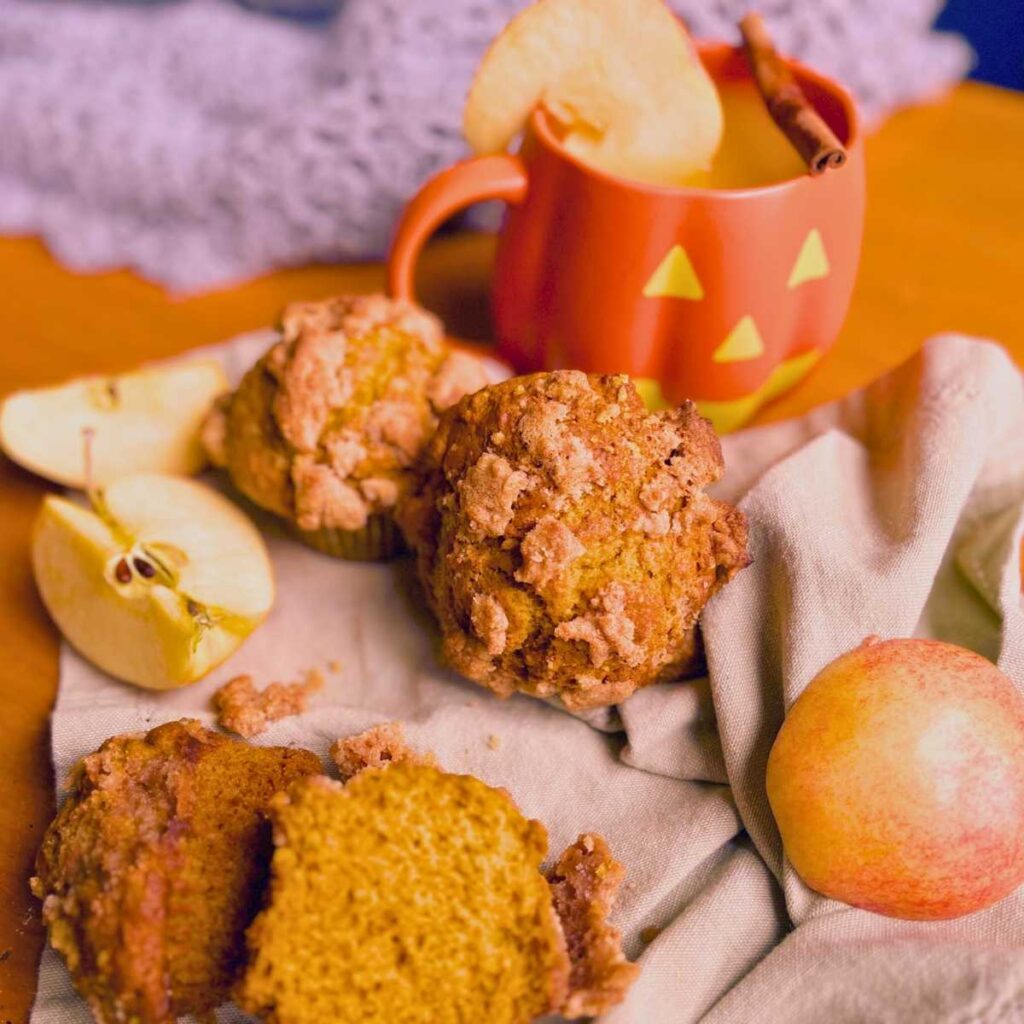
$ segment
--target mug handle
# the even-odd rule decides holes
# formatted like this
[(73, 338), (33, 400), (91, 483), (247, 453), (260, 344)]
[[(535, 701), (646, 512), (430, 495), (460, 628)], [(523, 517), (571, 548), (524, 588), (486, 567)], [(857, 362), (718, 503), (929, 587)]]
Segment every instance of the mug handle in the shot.
[(497, 154), (463, 160), (442, 171), (428, 181), (407, 205), (399, 221), (388, 257), (388, 286), (390, 297), (414, 301), (415, 266), (423, 245), (440, 224), (460, 209), (479, 201), (499, 199), (512, 204), (521, 203), (527, 194), (528, 180), (523, 162), (517, 155)]

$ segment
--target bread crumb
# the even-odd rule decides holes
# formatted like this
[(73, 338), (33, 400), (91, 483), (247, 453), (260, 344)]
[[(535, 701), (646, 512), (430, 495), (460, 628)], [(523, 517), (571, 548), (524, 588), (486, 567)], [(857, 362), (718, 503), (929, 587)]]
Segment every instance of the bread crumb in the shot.
[(324, 682), (323, 674), (316, 668), (306, 672), (302, 680), (290, 683), (273, 682), (261, 691), (256, 688), (251, 674), (243, 674), (232, 678), (214, 693), (212, 702), (220, 727), (248, 739), (263, 733), (271, 723), (307, 711), (309, 695), (322, 689)]
[(421, 754), (410, 747), (405, 740), (404, 728), (401, 722), (393, 721), (374, 726), (357, 735), (336, 740), (329, 752), (343, 779), (348, 780), (366, 769), (379, 769), (397, 761), (437, 767), (437, 760), (431, 752)]
[(583, 834), (562, 854), (548, 879), (556, 912), (561, 922), (571, 962), (570, 989), (567, 999), (559, 1011), (564, 1017), (598, 1016), (622, 1001), (639, 971), (638, 966), (626, 960), (621, 948), (621, 933), (607, 921), (617, 890), (625, 875), (624, 867), (614, 860), (604, 839), (597, 834)]
[(501, 740), (499, 736), (491, 734), (487, 738), (487, 745), (490, 750), (495, 751), (501, 748)]
[(661, 933), (663, 929), (657, 926), (650, 926), (643, 928), (640, 934), (641, 940), (646, 944), (652, 943)]
[(327, 662), (327, 667), (330, 672), (336, 674), (342, 672), (342, 662), (336, 659), (333, 659)]
[(488, 654), (492, 657), (500, 655), (506, 649), (509, 619), (501, 603), (491, 595), (477, 594), (473, 597), (471, 608), (471, 624), (474, 633), (486, 648)]

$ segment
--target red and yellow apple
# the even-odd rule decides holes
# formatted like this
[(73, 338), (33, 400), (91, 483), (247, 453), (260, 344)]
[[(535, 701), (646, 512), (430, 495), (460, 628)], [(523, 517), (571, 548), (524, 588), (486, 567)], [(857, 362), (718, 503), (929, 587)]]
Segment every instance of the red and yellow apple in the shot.
[(930, 920), (954, 918), (992, 905), (1024, 882), (1024, 699), (1009, 678), (983, 657), (953, 644), (918, 639), (869, 640), (825, 667), (793, 704), (771, 750), (767, 770), (767, 794), (791, 865), (812, 890), (858, 907), (899, 918)]

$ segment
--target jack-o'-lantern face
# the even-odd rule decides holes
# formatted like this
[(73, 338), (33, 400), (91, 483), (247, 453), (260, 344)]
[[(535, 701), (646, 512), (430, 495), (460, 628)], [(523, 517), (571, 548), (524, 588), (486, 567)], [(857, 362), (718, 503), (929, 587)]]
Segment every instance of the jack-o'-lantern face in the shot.
[[(668, 303), (664, 315), (669, 331), (686, 350), (686, 360), (669, 344), (659, 378), (641, 378), (637, 383), (649, 404), (658, 405), (691, 397), (721, 433), (736, 428), (749, 419), (762, 404), (796, 384), (814, 366), (832, 337), (827, 330), (828, 310), (834, 299), (827, 284), (832, 270), (821, 230), (810, 226), (787, 258), (780, 238), (775, 238), (772, 255), (761, 261), (733, 260), (723, 267), (704, 247), (692, 260), (684, 244), (675, 242), (651, 273), (642, 290), (643, 297)], [(730, 276), (727, 283), (722, 280), (722, 270)], [(710, 253), (720, 259), (721, 248)]]
[[(519, 155), (523, 188), (508, 211), (496, 252), (493, 309), (500, 354), (521, 372), (570, 367), (593, 373), (628, 373), (649, 397), (673, 404), (692, 398), (720, 432), (743, 426), (766, 402), (802, 378), (837, 338), (851, 295), (859, 256), (864, 206), (863, 152), (857, 139), (853, 103), (834, 85), (803, 68), (799, 77), (806, 94), (848, 148), (847, 164), (817, 177), (808, 174), (752, 188), (660, 188), (638, 184), (593, 171), (566, 153), (540, 114), (534, 116)], [(748, 75), (742, 53), (727, 47), (703, 48), (704, 61), (715, 81)]]

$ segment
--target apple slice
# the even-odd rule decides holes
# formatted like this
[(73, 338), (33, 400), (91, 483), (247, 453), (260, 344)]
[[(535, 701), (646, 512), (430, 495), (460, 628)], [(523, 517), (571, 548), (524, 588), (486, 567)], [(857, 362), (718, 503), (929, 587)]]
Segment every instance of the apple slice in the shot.
[(564, 145), (588, 164), (625, 177), (660, 184), (678, 184), (691, 173), (708, 168), (721, 140), (723, 119), (718, 95), (683, 25), (662, 0), (538, 0), (510, 21), (485, 54), (469, 91), (463, 118), (464, 135), (475, 153), (503, 152), (539, 103), (564, 127)]
[(87, 486), (83, 432), (91, 429), (91, 485), (103, 486), (120, 477), (139, 472), (159, 472), (187, 475), (197, 472), (206, 462), (198, 437), (201, 421), (215, 397), (230, 387), (219, 363), (203, 359), (107, 377), (94, 376), (76, 379), (60, 386), (19, 392), (8, 397), (0, 408), (0, 446), (9, 457), (23, 467), (60, 484), (81, 488)]
[(199, 679), (235, 651), (268, 614), (274, 598), (273, 574), (263, 539), (248, 518), (231, 502), (206, 486), (184, 478), (155, 474), (139, 474), (122, 478), (92, 496), (92, 508), (55, 495), (46, 497), (33, 531), (32, 556), (36, 582), (47, 609), (69, 643), (94, 664), (116, 678), (150, 689), (170, 689)]

